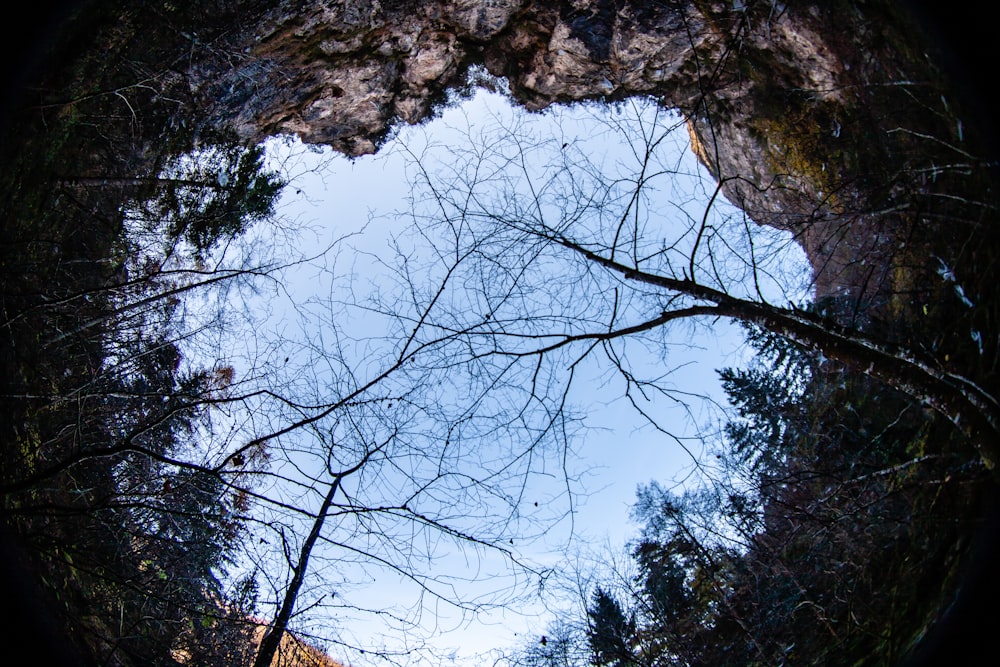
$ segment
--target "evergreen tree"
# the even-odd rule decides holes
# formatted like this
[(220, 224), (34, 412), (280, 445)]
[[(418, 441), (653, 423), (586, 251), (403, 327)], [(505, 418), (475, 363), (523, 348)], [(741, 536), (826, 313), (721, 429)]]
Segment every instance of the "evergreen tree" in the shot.
[(633, 619), (628, 619), (619, 603), (603, 589), (598, 588), (594, 593), (587, 611), (589, 623), (587, 636), (592, 655), (592, 664), (600, 666), (617, 667), (630, 667), (637, 664), (632, 648), (636, 627)]

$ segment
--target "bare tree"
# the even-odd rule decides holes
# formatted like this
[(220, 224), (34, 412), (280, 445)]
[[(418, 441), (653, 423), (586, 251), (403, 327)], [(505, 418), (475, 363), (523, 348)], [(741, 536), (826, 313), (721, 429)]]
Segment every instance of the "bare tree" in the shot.
[[(501, 555), (522, 583), (539, 574), (517, 561), (515, 544), (574, 512), (573, 436), (582, 421), (573, 400), (579, 376), (596, 368), (653, 427), (684, 445), (663, 413), (664, 404), (696, 401), (698, 389), (673, 385), (670, 376), (691, 340), (675, 337), (685, 323), (687, 336), (704, 335), (721, 318), (753, 323), (816, 351), (823, 359), (851, 365), (919, 398), (958, 424), (992, 466), (997, 407), (991, 395), (945, 365), (879, 335), (878, 329), (850, 328), (807, 306), (808, 288), (782, 264), (793, 238), (758, 225), (721, 201), (722, 187), (685, 156), (684, 121), (650, 102), (635, 101), (619, 106), (604, 120), (606, 155), (595, 151), (566, 124), (561, 137), (535, 135), (525, 119), (463, 129), (466, 142), (408, 147), (415, 185), (413, 207), (386, 252), (355, 251), (341, 238), (338, 251), (316, 255), (316, 266), (349, 289), (291, 303), (286, 323), (302, 323), (303, 338), (218, 326), (199, 329), (220, 338), (197, 353), (219, 372), (183, 400), (137, 420), (122, 422), (112, 440), (89, 439), (87, 447), (60, 447), (54, 463), (6, 486), (8, 494), (28, 490), (59, 475), (72, 475), (98, 460), (127, 460), (119, 485), (98, 500), (145, 508), (172, 471), (192, 471), (213, 479), (250, 537), (238, 559), (242, 568), (272, 584), (266, 601), (273, 614), (256, 661), (268, 665), (287, 632), (310, 638), (309, 619), (349, 607), (410, 627), (418, 624), (426, 599), (473, 611), (508, 602), (510, 598), (468, 598), (466, 577), (435, 567), (445, 545), (467, 545)], [(171, 334), (150, 349), (207, 338), (167, 326), (182, 302), (217, 285), (219, 303), (235, 295), (236, 284), (281, 293), (288, 264), (212, 263), (212, 254), (192, 259), (169, 243), (159, 258), (134, 253), (125, 280), (64, 297), (65, 304), (85, 303), (98, 294), (112, 306), (51, 337), (52, 345), (102, 329), (115, 355), (99, 377), (132, 378), (126, 333), (145, 337), (152, 328)], [(417, 601), (407, 614), (330, 592), (338, 570), (351, 563), (399, 576), (414, 586)], [(165, 451), (155, 446), (159, 430), (173, 418), (201, 410), (208, 416), (185, 449)], [(366, 288), (356, 280), (342, 280), (362, 260), (395, 277), (395, 283)], [(110, 395), (92, 378), (55, 402), (106, 400)], [(534, 481), (540, 477), (561, 477), (564, 490), (539, 497)], [(151, 215), (150, 239), (164, 238), (157, 225), (188, 229), (167, 217)]]
[(808, 302), (815, 297), (782, 273), (780, 245), (794, 242), (719, 204), (721, 183), (701, 182), (705, 198), (692, 209), (691, 195), (670, 191), (681, 172), (676, 152), (666, 151), (672, 135), (685, 121), (649, 102), (624, 102), (606, 123), (625, 154), (603, 156), (577, 137), (543, 137), (522, 124), (469, 128), (466, 148), (412, 147), (414, 178), (421, 186), (414, 211), (415, 223), (447, 264), (451, 288), (424, 318), (425, 327), (453, 335), (449, 358), (489, 369), (508, 386), (531, 386), (532, 400), (541, 403), (557, 400), (545, 391), (557, 385), (556, 368), (568, 379), (583, 359), (597, 357), (617, 372), (629, 397), (672, 391), (658, 379), (670, 360), (655, 373), (630, 361), (631, 350), (641, 344), (665, 354), (671, 345), (666, 333), (683, 321), (709, 327), (721, 318), (746, 322), (790, 339), (824, 358), (853, 368), (906, 393), (944, 415), (969, 439), (986, 467), (995, 468), (1000, 409), (994, 396), (963, 372), (923, 347), (907, 347), (876, 326), (846, 325)]
[[(699, 93), (687, 122), (650, 103), (627, 102), (605, 121), (606, 141), (596, 150), (566, 127), (563, 137), (537, 135), (523, 121), (466, 129), (461, 145), (410, 147), (416, 196), (407, 226), (387, 251), (322, 255), (316, 265), (351, 288), (289, 306), (288, 326), (302, 325), (303, 337), (257, 331), (254, 315), (218, 305), (256, 289), (281, 294), (287, 262), (217, 262), (215, 241), (236, 242), (246, 216), (265, 218), (274, 183), (253, 180), (234, 153), (230, 171), (200, 173), (197, 154), (154, 176), (133, 168), (44, 175), (72, 215), (30, 218), (4, 246), (4, 328), (17, 355), (10, 398), (29, 416), (2, 458), (4, 507), (42, 541), (58, 542), (86, 524), (89, 540), (50, 550), (70, 582), (90, 547), (108, 560), (82, 563), (93, 581), (112, 582), (129, 595), (102, 599), (108, 608), (87, 626), (107, 658), (132, 650), (135, 660), (146, 658), (140, 627), (150, 616), (143, 596), (156, 603), (158, 637), (195, 636), (220, 618), (252, 626), (247, 605), (219, 605), (213, 571), (227, 555), (246, 570), (239, 599), (251, 600), (257, 577), (269, 583), (267, 628), (256, 662), (267, 665), (289, 631), (308, 637), (310, 615), (352, 607), (413, 628), (430, 599), (474, 611), (509, 599), (463, 595), (472, 576), (435, 566), (447, 548), (465, 545), (504, 559), (502, 568), (519, 566), (514, 545), (573, 513), (572, 437), (582, 422), (573, 400), (582, 375), (597, 373), (654, 427), (684, 446), (663, 407), (695, 401), (699, 390), (671, 383), (694, 337), (709, 334), (720, 318), (752, 323), (815, 351), (818, 362), (850, 365), (940, 411), (977, 447), (979, 461), (995, 470), (1000, 411), (992, 392), (932, 341), (896, 335), (859, 310), (897, 265), (868, 261), (877, 243), (902, 239), (888, 222), (869, 238), (850, 215), (885, 218), (864, 199), (860, 211), (791, 211), (799, 238), (843, 250), (818, 259), (849, 266), (876, 287), (851, 285), (847, 303), (806, 304), (811, 294), (784, 271), (782, 247), (794, 241), (721, 204), (723, 195), (746, 193), (810, 204), (790, 187), (810, 175), (776, 173), (771, 183), (723, 171), (718, 148), (727, 142), (715, 84), (741, 86), (746, 67), (729, 68), (756, 20), (770, 34), (771, 18), (786, 12), (775, 3), (735, 3), (704, 12), (710, 28), (731, 35), (713, 64), (691, 39)], [(36, 110), (85, 120), (82, 165), (100, 161), (90, 151), (148, 167), (145, 151), (178, 116), (165, 111), (198, 88), (172, 65), (185, 59), (205, 64), (204, 50), (219, 49), (219, 68), (250, 61), (228, 38), (232, 14), (204, 10), (175, 25), (162, 14), (183, 45), (165, 67), (126, 58), (136, 75), (105, 77), (100, 57), (75, 70), (69, 78), (101, 83)], [(408, 613), (330, 592), (351, 562), (412, 583), (418, 600)], [(939, 143), (956, 162), (907, 165), (882, 185), (895, 197), (895, 176), (935, 179), (976, 171), (976, 157), (942, 138), (901, 125), (890, 130), (907, 144)], [(951, 256), (915, 255), (912, 282), (936, 274), (934, 294), (971, 308)], [(680, 159), (675, 134), (685, 124), (718, 143), (696, 148), (716, 178), (698, 181), (698, 164)], [(216, 93), (239, 109), (257, 82), (253, 69), (240, 71), (241, 86), (203, 86), (203, 104)], [(370, 261), (398, 279), (365, 292), (348, 261)], [(815, 165), (817, 135), (802, 133), (785, 166)], [(122, 200), (101, 192), (161, 187), (148, 200), (130, 195), (124, 234), (118, 234)], [(964, 201), (978, 212), (954, 218), (974, 231), (961, 242), (976, 244), (983, 202)], [(9, 264), (19, 249), (42, 247), (32, 235), (52, 230), (51, 257), (36, 250)], [(47, 191), (18, 201), (21, 211), (34, 214), (50, 204)], [(808, 90), (795, 93), (797, 119), (814, 119)], [(534, 481), (559, 477), (564, 489), (540, 496)], [(836, 110), (819, 105), (817, 117), (841, 130)], [(22, 198), (32, 181), (14, 178), (5, 191)], [(233, 555), (219, 537), (252, 537)], [(996, 347), (972, 329), (980, 357)], [(218, 40), (192, 37), (190, 27), (215, 29)], [(923, 200), (961, 199), (958, 193), (927, 191)], [(116, 631), (108, 611), (127, 597)], [(195, 568), (197, 579), (172, 573), (167, 565)], [(678, 190), (677, 177), (695, 176), (693, 190)], [(45, 521), (59, 516), (61, 530), (45, 533)], [(244, 187), (236, 197), (223, 196), (241, 176)], [(514, 570), (522, 582), (539, 574), (527, 567)], [(234, 333), (223, 313), (248, 325)], [(202, 109), (216, 120), (239, 113)], [(199, 604), (178, 603), (177, 589)], [(164, 654), (190, 647), (156, 646)], [(952, 211), (926, 205), (930, 216)]]

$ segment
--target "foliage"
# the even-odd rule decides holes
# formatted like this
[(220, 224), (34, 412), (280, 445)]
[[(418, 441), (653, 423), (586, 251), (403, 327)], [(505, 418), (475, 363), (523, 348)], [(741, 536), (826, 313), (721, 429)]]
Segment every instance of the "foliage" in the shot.
[[(581, 622), (557, 626), (522, 656), (527, 665), (738, 665), (895, 663), (909, 652), (948, 597), (977, 521), (988, 475), (941, 413), (965, 428), (980, 407), (989, 423), (995, 412), (995, 299), (990, 293), (995, 254), (989, 175), (959, 144), (963, 132), (936, 88), (882, 82), (857, 94), (882, 122), (814, 98), (814, 91), (774, 87), (761, 53), (746, 53), (729, 76), (749, 76), (760, 113), (749, 129), (785, 153), (769, 170), (789, 172), (804, 188), (838, 193), (822, 204), (836, 223), (829, 238), (857, 281), (809, 310), (767, 301), (768, 274), (779, 275), (745, 218), (704, 215), (684, 211), (679, 228), (665, 231), (655, 183), (680, 171), (656, 152), (669, 138), (662, 108), (624, 136), (638, 169), (605, 164), (561, 138), (539, 141), (516, 129), (449, 153), (432, 180), (426, 155), (414, 156), (420, 174), (410, 238), (393, 239), (399, 290), (318, 303), (330, 348), (309, 340), (310, 361), (271, 385), (241, 394), (233, 367), (186, 354), (185, 297), (268, 271), (219, 260), (255, 226), (270, 224), (284, 182), (264, 165), (262, 148), (232, 139), (225, 118), (253, 94), (253, 77), (229, 92), (205, 83), (213, 72), (241, 66), (254, 22), (236, 20), (271, 3), (107, 3), (78, 16), (64, 53), (94, 34), (84, 57), (48, 72), (2, 147), (9, 169), (0, 179), (2, 342), (0, 485), (4, 524), (21, 538), (60, 624), (94, 663), (105, 665), (248, 665), (264, 636), (287, 648), (299, 608), (342, 608), (323, 583), (307, 586), (310, 558), (332, 572), (353, 559), (402, 575), (425, 595), (461, 606), (453, 580), (422, 575), (417, 562), (433, 561), (443, 537), (492, 549), (512, 562), (526, 479), (551, 471), (538, 462), (553, 449), (566, 462), (576, 418), (568, 404), (575, 371), (600, 356), (644, 420), (668, 433), (646, 397), (679, 397), (665, 381), (666, 328), (684, 318), (745, 320), (759, 355), (753, 366), (719, 373), (735, 410), (704, 486), (676, 492), (653, 483), (640, 491), (635, 513), (647, 526), (631, 552), (638, 574), (629, 590), (596, 587)], [(347, 340), (339, 324), (357, 313), (390, 323), (386, 340)], [(220, 411), (231, 408), (244, 440), (213, 431)], [(283, 600), (266, 633), (256, 618), (261, 597)], [(270, 350), (253, 364), (262, 376), (291, 357)], [(731, 8), (696, 2), (732, 24)], [(822, 215), (812, 211), (800, 239), (818, 228)], [(845, 238), (870, 240), (861, 259)], [(351, 366), (348, 347), (364, 348), (363, 363)], [(636, 360), (639, 346), (653, 350), (654, 364)], [(258, 494), (258, 484), (272, 482), (283, 491)], [(826, 134), (844, 124), (835, 149)], [(258, 578), (258, 567), (290, 575)], [(912, 99), (920, 113), (895, 113)], [(273, 451), (284, 466), (265, 467)]]
[[(200, 282), (225, 279), (203, 265), (212, 253), (256, 224), (270, 219), (283, 183), (263, 166), (263, 149), (233, 141), (225, 132), (201, 133), (215, 139), (193, 154), (195, 114), (175, 96), (175, 79), (159, 68), (178, 54), (164, 58), (167, 41), (129, 30), (149, 24), (151, 7), (118, 8), (97, 2), (78, 13), (53, 49), (74, 55), (48, 74), (44, 117), (30, 113), (15, 117), (3, 147), (12, 168), (2, 177), (4, 242), (0, 250), (4, 322), (3, 445), (0, 466), (4, 526), (18, 538), (58, 624), (89, 663), (101, 665), (245, 664), (251, 657), (257, 582), (229, 570), (243, 536), (247, 496), (209, 468), (180, 464), (204, 447), (211, 407), (232, 380), (231, 367), (199, 367), (181, 353), (184, 328), (180, 295)], [(101, 56), (76, 42), (91, 30)]]
[(609, 665), (616, 667), (627, 667), (634, 664), (630, 643), (635, 631), (635, 621), (627, 619), (619, 603), (602, 589), (598, 588), (594, 592), (588, 612), (590, 628), (588, 640), (593, 657), (594, 664)]
[(215, 246), (244, 234), (252, 223), (268, 220), (272, 215), (275, 199), (285, 185), (275, 173), (266, 171), (263, 166), (263, 146), (212, 145), (180, 158), (165, 167), (157, 181), (155, 195), (140, 201), (132, 215), (162, 242), (172, 246), (182, 239), (191, 246), (198, 257), (202, 257)]
[[(701, 487), (676, 494), (654, 483), (639, 490), (635, 513), (646, 525), (631, 554), (638, 567), (634, 601), (613, 613), (603, 591), (598, 587), (588, 615), (610, 620), (593, 626), (589, 634), (594, 664), (617, 665), (622, 658), (608, 651), (606, 637), (615, 636), (616, 646), (637, 646), (636, 665), (899, 664), (926, 631), (928, 602), (947, 597), (957, 565), (969, 556), (959, 537), (966, 531), (949, 517), (963, 514), (972, 526), (983, 517), (974, 483), (982, 474), (949, 454), (926, 454), (927, 440), (936, 442), (935, 451), (947, 451), (948, 431), (907, 399), (856, 374), (816, 364), (815, 357), (756, 330), (751, 336), (760, 353), (754, 366), (720, 371), (738, 415), (725, 429), (727, 440), (718, 453), (724, 468)], [(624, 634), (613, 634), (627, 615), (636, 619)]]

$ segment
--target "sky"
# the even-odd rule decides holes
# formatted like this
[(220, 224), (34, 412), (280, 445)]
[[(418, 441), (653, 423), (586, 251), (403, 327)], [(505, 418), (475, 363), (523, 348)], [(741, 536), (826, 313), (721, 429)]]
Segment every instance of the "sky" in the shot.
[[(389, 240), (409, 223), (407, 152), (431, 147), (442, 164), (448, 164), (448, 147), (467, 140), (466, 133), (497, 123), (525, 122), (540, 136), (549, 135), (608, 161), (629, 158), (629, 147), (608, 130), (597, 107), (581, 106), (535, 115), (512, 109), (501, 94), (482, 92), (422, 126), (401, 128), (377, 155), (350, 160), (321, 147), (305, 146), (292, 137), (278, 137), (268, 143), (269, 160), (290, 180), (278, 208), (285, 232), (275, 237), (271, 230), (252, 240), (264, 255), (309, 258), (282, 272), (280, 285), (264, 285), (258, 292), (240, 295), (251, 314), (234, 340), (216, 342), (241, 354), (248, 365), (262, 354), (290, 359), (293, 368), (300, 353), (303, 365), (313, 364), (317, 341), (324, 340), (323, 322), (333, 315), (317, 311), (315, 306), (344, 286), (345, 275), (355, 282), (348, 289), (378, 289), (382, 277), (379, 260), (390, 261)], [(738, 326), (719, 321), (706, 328), (676, 328), (677, 353), (671, 352), (672, 382), (679, 388), (709, 400), (693, 399), (684, 410), (662, 402), (650, 405), (679, 439), (670, 438), (645, 425), (620, 395), (605, 368), (582, 365), (571, 398), (586, 419), (586, 429), (577, 434), (569, 467), (573, 481), (573, 517), (550, 525), (532, 540), (514, 543), (511, 550), (523, 559), (564, 573), (570, 582), (574, 568), (600, 568), (598, 561), (619, 557), (639, 528), (628, 519), (638, 486), (655, 480), (666, 486), (687, 480), (702, 443), (694, 436), (719, 428), (720, 412), (712, 406), (726, 404), (715, 370), (740, 364), (747, 358)], [(420, 618), (426, 640), (415, 630), (405, 636), (394, 635), (379, 614), (356, 617), (335, 614), (329, 623), (338, 627), (343, 640), (365, 646), (409, 647), (426, 641), (434, 656), (427, 664), (481, 665), (505, 649), (515, 649), (542, 632), (549, 617), (544, 600), (533, 596), (538, 582), (521, 580), (525, 603), (475, 618), (439, 605), (427, 604)], [(669, 198), (680, 214), (700, 218), (714, 184), (690, 151), (686, 130), (681, 126), (670, 134), (668, 154), (679, 174), (659, 196)], [(472, 580), (496, 567), (493, 574), (465, 584), (469, 591), (513, 584), (501, 576), (507, 565), (488, 552), (473, 558), (455, 549), (437, 552), (435, 567), (444, 567), (452, 574), (467, 571)], [(359, 566), (353, 574), (346, 567), (333, 575), (344, 586), (356, 576), (355, 598), (387, 603), (400, 594), (413, 594), (398, 578)], [(384, 338), (385, 320), (373, 316), (340, 323), (355, 340)], [(539, 497), (564, 497), (544, 484), (565, 485), (559, 475), (534, 477), (529, 491)], [(777, 261), (792, 274), (805, 271), (804, 256), (788, 243)], [(343, 655), (335, 645), (329, 654), (352, 665), (377, 664), (360, 654)], [(548, 589), (555, 596), (563, 584), (555, 575)], [(650, 354), (648, 366), (663, 365), (657, 354)], [(676, 121), (659, 111), (657, 123)], [(652, 105), (638, 111), (651, 119)], [(725, 215), (726, 202), (715, 204)], [(302, 340), (297, 350), (288, 340)], [(418, 664), (404, 658), (401, 664)]]

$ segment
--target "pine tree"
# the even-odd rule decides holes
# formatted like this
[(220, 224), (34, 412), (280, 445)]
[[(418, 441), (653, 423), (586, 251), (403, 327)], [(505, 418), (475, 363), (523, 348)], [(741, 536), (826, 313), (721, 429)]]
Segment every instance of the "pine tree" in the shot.
[(635, 620), (627, 618), (620, 604), (602, 588), (598, 588), (594, 593), (587, 611), (589, 621), (588, 634), (588, 641), (592, 654), (592, 664), (600, 666), (617, 667), (628, 667), (638, 664), (631, 648), (636, 629)]

